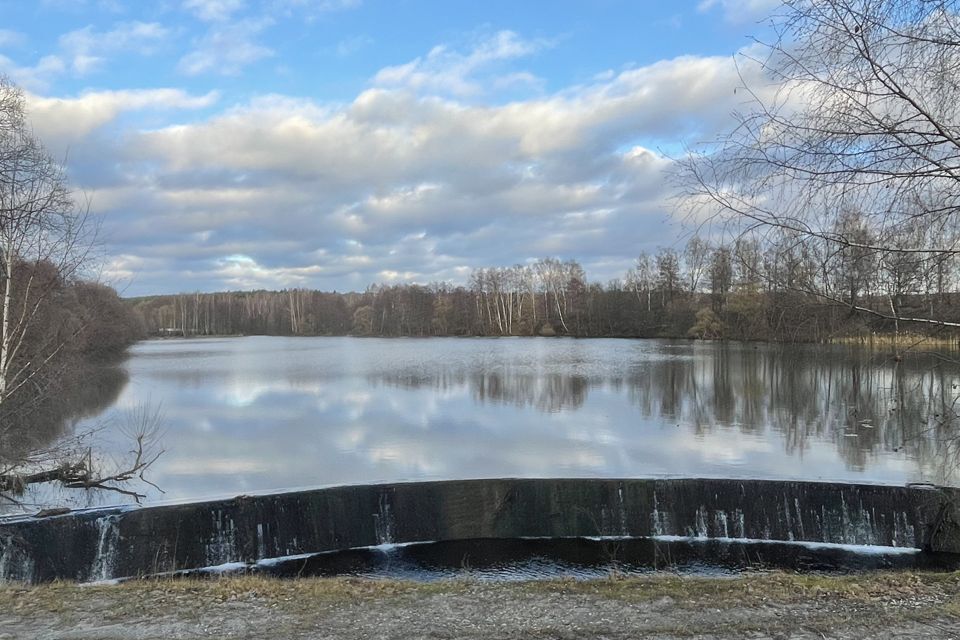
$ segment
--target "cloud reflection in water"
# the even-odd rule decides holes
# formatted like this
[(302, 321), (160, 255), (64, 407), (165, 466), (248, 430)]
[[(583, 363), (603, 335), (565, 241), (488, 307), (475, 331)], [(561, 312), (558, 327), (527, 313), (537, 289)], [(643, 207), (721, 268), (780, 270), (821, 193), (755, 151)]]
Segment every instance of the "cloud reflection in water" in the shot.
[(715, 476), (821, 479), (899, 483), (918, 480), (952, 481), (947, 453), (939, 442), (953, 427), (939, 427), (931, 406), (951, 403), (960, 369), (921, 355), (897, 364), (882, 354), (839, 348), (616, 340), (520, 339), (245, 338), (152, 341), (136, 345), (126, 365), (130, 382), (100, 420), (142, 402), (161, 403), (166, 420), (165, 453), (150, 477), (168, 492), (150, 499), (185, 499), (316, 485), (445, 478), (568, 476)]

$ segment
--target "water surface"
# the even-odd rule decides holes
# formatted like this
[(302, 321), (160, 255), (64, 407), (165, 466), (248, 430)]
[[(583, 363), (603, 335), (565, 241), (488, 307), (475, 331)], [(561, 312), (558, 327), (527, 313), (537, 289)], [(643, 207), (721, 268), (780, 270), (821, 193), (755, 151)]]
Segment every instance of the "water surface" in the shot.
[[(650, 340), (582, 340), (554, 338), (421, 339), (238, 337), (234, 338), (146, 341), (133, 346), (121, 377), (122, 390), (107, 410), (78, 420), (77, 428), (104, 424), (102, 443), (118, 458), (128, 448), (119, 433), (139, 406), (159, 407), (163, 415), (165, 451), (147, 477), (166, 493), (145, 486), (147, 501), (196, 499), (333, 484), (500, 477), (633, 477), (678, 476), (827, 480), (890, 483), (917, 481), (954, 483), (955, 458), (947, 444), (956, 432), (951, 416), (960, 370), (956, 363), (931, 355), (909, 356), (899, 363), (888, 354), (844, 347), (794, 346)], [(72, 501), (117, 502), (121, 497), (72, 494)]]

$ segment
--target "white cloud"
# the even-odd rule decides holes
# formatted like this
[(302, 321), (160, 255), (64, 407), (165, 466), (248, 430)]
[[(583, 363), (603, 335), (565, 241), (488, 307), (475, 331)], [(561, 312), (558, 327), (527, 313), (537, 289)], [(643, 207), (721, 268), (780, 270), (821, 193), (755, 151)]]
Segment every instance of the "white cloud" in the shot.
[(33, 65), (20, 65), (10, 58), (0, 54), (0, 72), (7, 75), (15, 82), (25, 88), (35, 90), (45, 90), (53, 79), (66, 71), (67, 65), (59, 56), (53, 55), (44, 56)]
[[(548, 94), (523, 63), (551, 44), (502, 30), (464, 48), (442, 45), (405, 64), (381, 69), (368, 88), (343, 104), (264, 94), (207, 115), (218, 94), (192, 94), (180, 89), (90, 91), (62, 99), (42, 96), (43, 82), (71, 70), (90, 71), (114, 50), (149, 52), (169, 34), (153, 23), (124, 23), (105, 33), (86, 28), (63, 36), (62, 53), (25, 69), (0, 56), (0, 68), (10, 68), (32, 82), (28, 99), (35, 130), (56, 155), (69, 148), (70, 175), (79, 189), (92, 194), (94, 210), (104, 215), (104, 235), (115, 257), (105, 265), (105, 275), (116, 281), (133, 281), (130, 294), (178, 290), (304, 286), (360, 290), (372, 281), (462, 280), (473, 266), (521, 262), (548, 254), (580, 259), (593, 279), (620, 277), (638, 251), (669, 242), (662, 221), (669, 216), (664, 171), (672, 165), (657, 146), (706, 137), (729, 124), (729, 114), (743, 105), (734, 91), (743, 81), (731, 58), (685, 56), (644, 66), (600, 73), (581, 84)], [(257, 42), (271, 22), (237, 18), (243, 7), (208, 14), (208, 32), (179, 63), (184, 74), (239, 73), (245, 66), (274, 53)], [(194, 111), (170, 116), (123, 114), (157, 109)], [(749, 61), (740, 70), (749, 82), (760, 74)], [(517, 88), (534, 88), (533, 97), (521, 97)], [(307, 11), (304, 5), (286, 4), (289, 10)], [(344, 52), (363, 42), (344, 42)], [(111, 50), (103, 39), (115, 34)]]
[(782, 5), (782, 0), (701, 0), (697, 7), (699, 12), (707, 12), (719, 8), (728, 22), (741, 23), (760, 19), (767, 15), (776, 7)]
[(217, 73), (223, 75), (236, 75), (245, 67), (257, 61), (274, 55), (273, 50), (256, 42), (256, 38), (264, 28), (270, 24), (270, 20), (245, 20), (243, 21), (214, 26), (198, 43), (195, 49), (181, 58), (178, 67), (181, 72), (191, 76), (206, 73)]
[(361, 6), (363, 0), (273, 0), (269, 3), (271, 15), (282, 14), (291, 15), (296, 12), (304, 16), (308, 20), (312, 20), (324, 14), (353, 9)]
[(121, 285), (130, 281), (145, 267), (145, 261), (140, 257), (128, 254), (120, 254), (109, 259), (104, 266), (102, 272), (102, 276), (107, 282)]
[[(105, 185), (103, 202), (118, 252), (165, 264), (141, 272), (133, 285), (140, 291), (299, 286), (359, 289), (376, 280), (406, 281), (461, 280), (471, 266), (512, 263), (549, 254), (581, 259), (591, 276), (601, 280), (622, 275), (639, 250), (666, 243), (667, 192), (663, 172), (671, 162), (654, 150), (659, 142), (699, 137), (725, 126), (742, 99), (732, 91), (742, 82), (731, 58), (682, 57), (598, 77), (590, 83), (545, 96), (497, 105), (481, 105), (399, 86), (370, 88), (343, 106), (281, 96), (262, 96), (206, 119), (126, 135), (97, 177)], [(759, 72), (749, 64), (740, 69), (748, 78)]]
[[(140, 55), (153, 54), (170, 33), (158, 23), (130, 22), (118, 24), (113, 30), (98, 33), (90, 26), (64, 34), (59, 39), (59, 53), (44, 56), (32, 65), (23, 65), (0, 53), (0, 73), (5, 73), (20, 85), (29, 90), (40, 92), (46, 91), (52, 81), (69, 72), (82, 76), (99, 69), (106, 60), (108, 55), (120, 52), (131, 52)], [(18, 34), (0, 30), (0, 47), (4, 46), (4, 39), (16, 38)]]
[(101, 10), (112, 13), (122, 13), (130, 7), (124, 5), (123, 0), (41, 0), (41, 4), (47, 7), (60, 11), (68, 11), (76, 13), (86, 13), (94, 9)]
[[(529, 56), (546, 47), (548, 43), (541, 40), (525, 40), (512, 31), (501, 31), (479, 42), (467, 53), (458, 52), (445, 45), (436, 46), (425, 56), (402, 65), (387, 67), (379, 71), (372, 80), (375, 85), (389, 87), (401, 86), (419, 91), (432, 92), (462, 96), (476, 95), (483, 91), (483, 83), (476, 77), (479, 73), (494, 64)], [(523, 80), (528, 81), (533, 77), (529, 74), (523, 74)]]
[(318, 265), (312, 265), (301, 267), (285, 267), (271, 268), (260, 264), (254, 259), (249, 256), (241, 254), (235, 254), (216, 260), (215, 274), (229, 287), (244, 289), (277, 288), (304, 286), (308, 284), (310, 280), (323, 272), (324, 268)]
[(250, 8), (262, 9), (265, 15), (287, 17), (296, 14), (311, 20), (323, 14), (356, 8), (362, 4), (361, 0), (259, 0), (251, 4), (244, 0), (183, 0), (183, 8), (201, 20), (209, 22), (226, 22)]
[(183, 7), (200, 19), (206, 21), (221, 21), (229, 19), (233, 14), (244, 8), (245, 4), (244, 0), (184, 0)]
[[(369, 89), (344, 108), (328, 108), (311, 102), (274, 96), (261, 98), (204, 123), (156, 131), (144, 136), (143, 145), (163, 158), (172, 170), (211, 168), (240, 171), (276, 170), (346, 183), (369, 184), (373, 174), (380, 180), (405, 180), (437, 169), (480, 165), (489, 170), (515, 163), (533, 162), (540, 170), (562, 168), (551, 163), (567, 162), (566, 153), (606, 153), (635, 137), (671, 138), (689, 133), (692, 126), (712, 127), (739, 103), (733, 89), (742, 83), (731, 59), (683, 57), (619, 73), (615, 77), (538, 99), (514, 102), (499, 106), (478, 106), (429, 96), (419, 97), (405, 90)], [(476, 171), (461, 177), (477, 181)]]
[(141, 55), (149, 55), (155, 53), (159, 45), (166, 40), (171, 32), (158, 23), (148, 23), (135, 21), (116, 25), (114, 29), (104, 32), (97, 32), (90, 26), (67, 33), (61, 36), (59, 40), (60, 47), (70, 62), (71, 69), (79, 75), (84, 75), (98, 69), (105, 61), (107, 55), (119, 52), (131, 52)]
[(27, 96), (30, 119), (39, 137), (50, 146), (61, 146), (82, 139), (98, 128), (110, 122), (123, 112), (147, 109), (200, 109), (214, 104), (218, 97), (215, 91), (197, 97), (178, 89), (153, 89), (147, 90), (99, 91), (86, 92), (75, 98), (49, 98), (31, 94)]

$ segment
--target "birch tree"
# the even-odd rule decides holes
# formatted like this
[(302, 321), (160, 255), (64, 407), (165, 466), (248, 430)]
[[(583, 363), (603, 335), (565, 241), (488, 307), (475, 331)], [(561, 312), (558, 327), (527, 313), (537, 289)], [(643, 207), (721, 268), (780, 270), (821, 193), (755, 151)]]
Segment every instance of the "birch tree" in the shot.
[(629, 288), (633, 290), (638, 300), (644, 303), (647, 312), (652, 311), (652, 292), (655, 280), (653, 268), (650, 257), (647, 253), (643, 252), (636, 259), (635, 266), (628, 271), (626, 275), (626, 281)]
[(8, 81), (0, 77), (0, 292), (2, 296), (2, 315), (0, 319), (0, 405), (36, 383), (36, 379), (56, 358), (70, 337), (32, 335), (40, 313), (56, 289), (56, 283), (39, 276), (45, 266), (54, 268), (60, 280), (72, 279), (87, 255), (91, 230), (85, 210), (77, 206), (68, 188), (63, 169), (48, 153), (29, 127), (25, 117), (23, 93)]

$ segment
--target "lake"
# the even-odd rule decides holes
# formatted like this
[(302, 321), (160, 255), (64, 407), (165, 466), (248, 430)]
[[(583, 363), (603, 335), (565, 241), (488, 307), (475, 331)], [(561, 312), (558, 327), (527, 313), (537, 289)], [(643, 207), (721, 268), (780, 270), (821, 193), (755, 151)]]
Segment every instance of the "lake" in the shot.
[[(831, 480), (901, 484), (918, 480), (955, 484), (954, 421), (945, 420), (957, 397), (960, 365), (932, 354), (909, 355), (900, 363), (887, 353), (855, 348), (676, 341), (543, 338), (436, 338), (420, 339), (243, 337), (239, 338), (151, 340), (134, 345), (120, 375), (105, 376), (117, 386), (106, 404), (75, 419), (77, 429), (100, 425), (100, 447), (120, 457), (129, 445), (119, 434), (140, 406), (162, 412), (164, 453), (147, 475), (164, 493), (146, 485), (147, 502), (188, 500), (334, 484), (501, 477), (716, 477)], [(72, 505), (123, 501), (121, 495), (66, 492)]]

